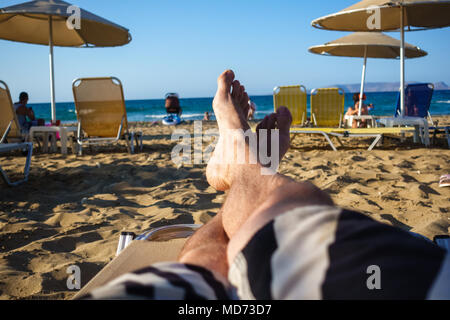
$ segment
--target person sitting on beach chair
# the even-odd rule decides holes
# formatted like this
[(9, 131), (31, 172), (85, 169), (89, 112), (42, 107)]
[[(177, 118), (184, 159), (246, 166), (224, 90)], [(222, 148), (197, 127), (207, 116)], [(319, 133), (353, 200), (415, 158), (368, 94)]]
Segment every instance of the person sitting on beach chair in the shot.
[[(352, 116), (359, 116), (360, 94), (356, 93), (353, 96), (353, 102), (354, 102), (353, 106), (350, 106), (346, 113), (346, 115)], [(366, 128), (367, 126), (367, 120), (365, 119), (358, 120), (354, 119), (352, 124), (352, 128)], [(369, 113), (369, 109), (367, 105), (363, 102), (362, 104), (361, 111), (361, 115), (368, 115)], [(363, 101), (366, 100), (366, 96), (367, 95), (363, 94)]]
[(32, 125), (33, 125), (35, 120), (36, 120), (34, 112), (32, 108), (33, 107), (27, 107), (27, 105), (29, 98), (28, 94), (25, 92), (21, 92), (19, 96), (19, 102), (14, 103), (14, 108), (17, 115), (17, 118), (22, 132), (27, 133)]
[[(218, 214), (193, 234), (185, 244), (176, 262), (162, 262), (125, 274), (80, 298), (89, 299), (281, 299), (450, 299), (450, 254), (432, 243), (400, 229), (376, 221), (366, 215), (336, 206), (328, 194), (307, 181), (298, 182), (262, 165), (258, 148), (272, 139), (265, 135), (261, 135), (259, 130), (279, 130), (278, 149), (280, 161), (289, 148), (292, 117), (288, 109), (281, 106), (258, 125), (254, 134), (260, 139), (258, 146), (253, 145), (248, 138), (251, 133), (247, 119), (248, 111), (248, 95), (231, 70), (227, 70), (218, 79), (218, 89), (212, 105), (218, 121), (220, 137), (206, 169), (206, 177), (209, 184), (218, 191), (227, 191), (227, 196)], [(241, 147), (245, 149), (245, 161), (237, 154)], [(238, 148), (229, 148), (230, 143)]]

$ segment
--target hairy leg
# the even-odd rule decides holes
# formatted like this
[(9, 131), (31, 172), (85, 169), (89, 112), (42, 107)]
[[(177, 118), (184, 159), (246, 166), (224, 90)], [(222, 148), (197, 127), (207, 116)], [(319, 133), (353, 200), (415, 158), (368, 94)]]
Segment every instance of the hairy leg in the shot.
[[(245, 137), (237, 135), (233, 130), (237, 129), (248, 130), (249, 126), (246, 120), (246, 110), (242, 108), (233, 96), (233, 92), (240, 91), (236, 88), (233, 71), (227, 70), (218, 78), (218, 91), (212, 104), (218, 121), (220, 137), (218, 143), (207, 168), (207, 177), (209, 184), (218, 190), (229, 190), (228, 194), (222, 209), (222, 221), (223, 227), (230, 241), (228, 248), (228, 261), (231, 261), (234, 253), (245, 245), (248, 240), (259, 228), (272, 219), (290, 208), (315, 204), (324, 205), (332, 205), (332, 200), (328, 195), (308, 182), (300, 183), (275, 172), (263, 174), (262, 165), (257, 161), (253, 163), (249, 159), (258, 159), (258, 149), (248, 143)], [(281, 136), (278, 145), (281, 157), (285, 154), (289, 146), (289, 130), (292, 119), (287, 108), (280, 108), (277, 113), (265, 119), (258, 127), (278, 128)], [(247, 163), (236, 162), (236, 149), (245, 148)], [(228, 148), (230, 138), (234, 144), (235, 148)]]
[(181, 252), (178, 259), (179, 262), (183, 263), (199, 265), (207, 269), (212, 270), (220, 274), (225, 278), (227, 278), (228, 270), (228, 266), (226, 253), (229, 240), (222, 226), (222, 211), (219, 211), (219, 213), (207, 223), (198, 230), (188, 239)]
[[(188, 240), (179, 256), (179, 261), (183, 263), (187, 263), (199, 265), (219, 273), (226, 277), (228, 272), (227, 253), (227, 247), (229, 240), (223, 225), (223, 214), (224, 210), (240, 210), (231, 206), (228, 200), (220, 211), (214, 218), (201, 228)], [(219, 117), (218, 122), (221, 134), (222, 141), (229, 138), (227, 129), (250, 129), (247, 123), (248, 105), (248, 96), (244, 88), (238, 81), (234, 81), (234, 75), (229, 71), (227, 71), (218, 78), (218, 92), (214, 100), (215, 111), (225, 108), (237, 110), (233, 114), (216, 113)], [(280, 129), (279, 152), (280, 160), (289, 148), (289, 127), (292, 120), (289, 110), (286, 108), (280, 108), (277, 112), (267, 116), (257, 126), (257, 134), (259, 139), (259, 130), (267, 130), (269, 134), (264, 138), (270, 141), (270, 134), (272, 129)], [(232, 159), (226, 163), (227, 169), (222, 168), (220, 162), (215, 163), (211, 162), (208, 166), (207, 172), (208, 180), (218, 189), (226, 190), (228, 187), (227, 182), (222, 181), (223, 175), (221, 172), (230, 172), (234, 167)], [(239, 188), (234, 187), (230, 190), (230, 194), (235, 195)], [(245, 187), (242, 183), (235, 186), (242, 186), (245, 192)], [(235, 196), (231, 196), (232, 202), (236, 200)], [(224, 146), (220, 145), (216, 149), (220, 149)], [(227, 151), (225, 155), (232, 157)], [(244, 208), (244, 212), (249, 209)], [(231, 215), (227, 213), (227, 217)]]

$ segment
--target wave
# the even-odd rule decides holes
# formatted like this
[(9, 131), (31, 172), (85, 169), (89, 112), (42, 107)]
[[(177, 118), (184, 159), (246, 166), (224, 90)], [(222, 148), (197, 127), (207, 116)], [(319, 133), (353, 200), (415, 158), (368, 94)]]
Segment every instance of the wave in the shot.
[(450, 100), (439, 100), (441, 101), (437, 101), (434, 103), (448, 104), (450, 104)]

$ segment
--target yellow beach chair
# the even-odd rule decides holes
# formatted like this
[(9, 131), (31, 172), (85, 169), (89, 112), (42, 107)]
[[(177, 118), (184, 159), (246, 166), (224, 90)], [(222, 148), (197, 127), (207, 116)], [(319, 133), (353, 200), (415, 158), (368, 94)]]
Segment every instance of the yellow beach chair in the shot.
[(292, 124), (293, 126), (298, 125), (303, 126), (307, 118), (307, 95), (306, 88), (301, 85), (296, 85), (294, 86), (279, 86), (274, 88), (273, 95), (274, 106), (275, 112), (281, 105), (286, 107), (290, 110), (293, 119)]
[(313, 89), (311, 92), (311, 117), (315, 126), (320, 127), (340, 127), (341, 125), (344, 112), (345, 94), (343, 90), (339, 88), (322, 88), (318, 89)]
[(21, 142), (25, 139), (25, 135), (22, 134), (20, 128), (16, 115), (12, 101), (9, 89), (6, 83), (0, 80), (0, 140), (0, 144), (7, 140), (10, 142)]
[(142, 133), (129, 131), (128, 123), (122, 84), (118, 78), (112, 77), (104, 77), (100, 78), (82, 78), (74, 80), (72, 86), (78, 122), (77, 141), (79, 145), (79, 153), (82, 154), (82, 146), (86, 144), (94, 144), (117, 143), (123, 136), (126, 141), (128, 152), (134, 153), (134, 147), (133, 140), (135, 139), (137, 148), (142, 151)]

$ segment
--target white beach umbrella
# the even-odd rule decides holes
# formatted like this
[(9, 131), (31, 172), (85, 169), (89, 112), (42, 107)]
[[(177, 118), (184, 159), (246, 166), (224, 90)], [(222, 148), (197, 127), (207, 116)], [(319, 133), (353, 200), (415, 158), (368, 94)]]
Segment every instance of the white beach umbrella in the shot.
[(56, 120), (53, 49), (54, 46), (71, 47), (106, 47), (121, 46), (127, 44), (131, 41), (131, 35), (127, 29), (82, 9), (60, 0), (41, 0), (39, 1), (32, 1), (0, 9), (0, 39), (35, 44), (48, 45), (50, 49), (49, 57), (50, 67), (51, 111), (52, 121)]
[[(384, 34), (380, 32), (356, 32), (333, 41), (328, 42), (323, 45), (314, 46), (309, 48), (309, 52), (322, 55), (328, 56), (359, 57), (364, 59), (360, 92), (360, 105), (362, 105), (366, 72), (367, 58), (397, 59), (400, 57), (401, 43), (400, 41)], [(427, 53), (419, 48), (407, 43), (405, 45), (405, 58), (415, 58), (427, 56)], [(359, 115), (361, 115), (361, 108), (359, 108)]]
[(402, 115), (404, 115), (404, 102), (405, 74), (404, 70), (405, 48), (404, 32), (406, 26), (408, 31), (448, 27), (450, 24), (450, 0), (363, 0), (337, 13), (325, 16), (311, 22), (313, 26), (322, 29), (344, 31), (391, 31), (400, 30), (401, 36), (400, 68), (401, 96), (401, 107)]

